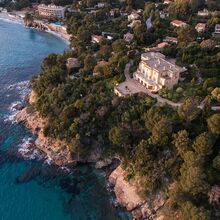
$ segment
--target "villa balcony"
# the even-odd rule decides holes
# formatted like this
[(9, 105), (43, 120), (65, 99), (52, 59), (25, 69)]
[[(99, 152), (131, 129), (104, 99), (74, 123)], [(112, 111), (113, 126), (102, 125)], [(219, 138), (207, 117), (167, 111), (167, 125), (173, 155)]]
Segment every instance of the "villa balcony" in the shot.
[(134, 79), (138, 81), (140, 83), (145, 87), (151, 91), (155, 91), (153, 92), (160, 90), (162, 87), (163, 86), (154, 81), (150, 79), (147, 79), (144, 75), (144, 74), (139, 71), (138, 71), (134, 73)]

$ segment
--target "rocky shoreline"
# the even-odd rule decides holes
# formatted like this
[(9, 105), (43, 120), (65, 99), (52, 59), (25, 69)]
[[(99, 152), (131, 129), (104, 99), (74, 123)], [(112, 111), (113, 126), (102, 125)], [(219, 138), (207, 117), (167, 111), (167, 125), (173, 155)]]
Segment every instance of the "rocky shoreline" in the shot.
[(160, 209), (164, 206), (165, 202), (165, 201), (160, 193), (147, 197), (149, 198), (143, 199), (137, 192), (137, 185), (135, 181), (127, 181), (125, 178), (125, 172), (121, 166), (118, 166), (110, 175), (108, 180), (112, 187), (119, 205), (126, 208), (129, 212), (131, 212), (133, 220), (142, 220), (146, 219), (155, 220), (163, 220), (164, 216), (160, 213)]
[(73, 164), (74, 162), (71, 157), (70, 153), (67, 148), (65, 143), (61, 141), (48, 137), (45, 137), (44, 133), (43, 132), (43, 126), (44, 128), (46, 122), (40, 117), (38, 112), (28, 109), (28, 107), (26, 107), (17, 113), (16, 117), (16, 121), (25, 125), (36, 137), (36, 138), (34, 142), (35, 146), (41, 151), (45, 153), (49, 159), (51, 159), (54, 163), (55, 164), (59, 166), (64, 166), (68, 164)]
[(120, 206), (126, 208), (132, 214), (133, 220), (150, 219), (155, 219), (160, 220), (163, 218), (157, 216), (159, 216), (157, 211), (164, 205), (164, 201), (160, 195), (150, 198), (150, 200), (143, 200), (137, 193), (137, 188), (134, 182), (129, 182), (125, 180), (125, 172), (120, 165), (120, 161), (117, 159), (101, 159), (101, 152), (97, 149), (93, 151), (86, 160), (73, 160), (73, 159), (65, 142), (60, 141), (50, 137), (45, 137), (43, 130), (47, 120), (41, 118), (38, 112), (35, 111), (31, 105), (34, 101), (35, 99), (33, 92), (30, 95), (28, 100), (30, 104), (30, 106), (25, 107), (20, 109), (16, 116), (16, 120), (17, 122), (25, 125), (33, 134), (36, 138), (34, 142), (34, 146), (42, 152), (46, 154), (48, 158), (52, 161), (52, 163), (58, 166), (71, 166), (75, 165), (79, 162), (87, 163), (92, 162), (96, 164), (95, 166), (97, 169), (101, 169), (105, 171), (108, 182), (109, 190), (113, 192), (117, 201), (114, 206)]

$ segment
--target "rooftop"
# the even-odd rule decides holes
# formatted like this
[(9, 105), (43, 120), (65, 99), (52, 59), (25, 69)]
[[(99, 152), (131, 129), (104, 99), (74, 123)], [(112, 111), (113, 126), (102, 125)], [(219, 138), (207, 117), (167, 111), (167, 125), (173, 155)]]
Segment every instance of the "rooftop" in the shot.
[(205, 29), (206, 28), (206, 24), (204, 23), (199, 23), (194, 27), (197, 29)]
[(187, 24), (186, 23), (180, 20), (174, 20), (170, 23), (173, 25), (179, 26), (183, 25)]
[(57, 6), (53, 4), (45, 5), (46, 4), (41, 4), (37, 7), (45, 8), (56, 9), (62, 9), (65, 8), (61, 6)]
[(141, 58), (143, 62), (147, 64), (147, 66), (148, 66), (155, 69), (156, 71), (161, 72), (168, 72), (166, 71), (175, 72), (183, 72), (186, 70), (182, 68), (167, 60), (166, 60), (164, 55), (158, 52), (148, 52), (150, 53), (146, 53), (142, 54)]
[(220, 29), (220, 24), (216, 24), (215, 27), (215, 29)]
[(168, 43), (166, 42), (162, 42), (157, 45), (158, 48), (162, 48), (168, 45)]
[(198, 15), (205, 15), (209, 14), (209, 11), (208, 10), (204, 8), (203, 10), (198, 11)]
[(174, 37), (166, 36), (164, 40), (164, 42), (172, 42), (177, 43), (178, 41), (176, 37)]

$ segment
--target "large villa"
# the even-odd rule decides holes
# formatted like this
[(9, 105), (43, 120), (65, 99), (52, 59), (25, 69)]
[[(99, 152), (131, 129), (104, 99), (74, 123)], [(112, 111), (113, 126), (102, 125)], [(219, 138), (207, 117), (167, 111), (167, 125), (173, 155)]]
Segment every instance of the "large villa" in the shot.
[(137, 70), (134, 74), (134, 79), (141, 83), (144, 86), (148, 89), (152, 91), (157, 91), (164, 87), (170, 89), (176, 84), (177, 84), (180, 78), (180, 73), (184, 72), (187, 70), (183, 68), (182, 68), (167, 60), (164, 55), (158, 52), (148, 52), (150, 53), (145, 53), (141, 55), (141, 61)]

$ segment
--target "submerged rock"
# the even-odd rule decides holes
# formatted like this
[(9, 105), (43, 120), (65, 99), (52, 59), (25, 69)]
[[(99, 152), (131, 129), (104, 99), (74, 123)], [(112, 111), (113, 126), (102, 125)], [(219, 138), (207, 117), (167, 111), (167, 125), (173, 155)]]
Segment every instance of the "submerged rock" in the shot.
[(0, 165), (1, 165), (5, 163), (16, 163), (20, 161), (21, 159), (17, 153), (16, 149), (12, 148), (8, 148), (8, 149), (4, 151), (0, 150)]
[(40, 174), (41, 170), (40, 168), (33, 167), (29, 169), (24, 171), (21, 175), (16, 178), (16, 183), (22, 183), (27, 182), (31, 180)]

